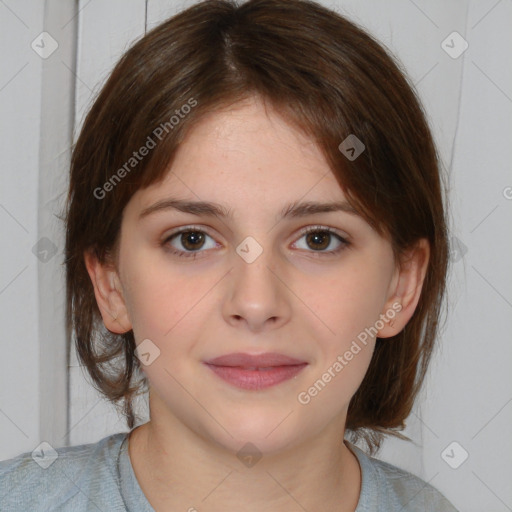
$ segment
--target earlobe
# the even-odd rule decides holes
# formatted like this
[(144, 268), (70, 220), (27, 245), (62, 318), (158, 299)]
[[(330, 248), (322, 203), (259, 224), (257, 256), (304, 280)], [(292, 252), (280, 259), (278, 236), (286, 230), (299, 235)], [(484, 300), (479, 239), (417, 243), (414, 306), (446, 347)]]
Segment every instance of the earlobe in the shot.
[(386, 338), (394, 336), (401, 332), (413, 315), (419, 301), (428, 265), (430, 254), (430, 246), (427, 239), (421, 238), (408, 252), (402, 260), (392, 284), (390, 291), (390, 295), (386, 303), (383, 313), (385, 317), (389, 319), (385, 324), (383, 328), (379, 330), (377, 336), (381, 338)]
[(117, 271), (114, 266), (100, 263), (92, 251), (84, 251), (84, 261), (93, 286), (96, 299), (105, 327), (110, 331), (117, 334), (122, 334), (128, 331), (132, 328), (130, 320), (128, 316), (125, 300), (123, 296)]

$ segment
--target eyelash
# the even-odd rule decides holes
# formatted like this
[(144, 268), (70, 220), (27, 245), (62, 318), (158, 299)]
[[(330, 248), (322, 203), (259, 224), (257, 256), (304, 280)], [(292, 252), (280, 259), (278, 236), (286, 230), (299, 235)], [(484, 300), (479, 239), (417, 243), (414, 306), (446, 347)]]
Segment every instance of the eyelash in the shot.
[[(314, 254), (315, 257), (321, 257), (327, 255), (334, 255), (339, 253), (348, 247), (350, 243), (331, 228), (319, 225), (317, 226), (311, 226), (303, 230), (300, 234), (298, 240), (309, 233), (326, 233), (332, 235), (338, 239), (341, 243), (339, 248), (329, 251), (307, 251)], [(200, 228), (195, 226), (186, 226), (172, 233), (164, 239), (161, 245), (166, 247), (166, 250), (175, 256), (195, 259), (199, 253), (207, 251), (183, 251), (177, 250), (173, 247), (168, 245), (171, 240), (179, 234), (188, 232), (201, 233), (211, 237), (207, 232)]]

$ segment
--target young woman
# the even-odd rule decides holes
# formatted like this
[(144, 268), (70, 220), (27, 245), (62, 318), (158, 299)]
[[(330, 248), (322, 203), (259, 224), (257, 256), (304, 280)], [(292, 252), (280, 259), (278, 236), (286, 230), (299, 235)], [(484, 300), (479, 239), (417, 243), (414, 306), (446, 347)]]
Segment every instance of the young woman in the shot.
[[(73, 152), (66, 220), (68, 315), (79, 357), (98, 389), (115, 404), (122, 404), (130, 431), (109, 436), (98, 443), (25, 454), (0, 464), (2, 510), (264, 511), (452, 511), (456, 509), (432, 486), (403, 470), (371, 457), (386, 434), (399, 436), (422, 383), (437, 336), (447, 265), (446, 201), (432, 137), (415, 94), (393, 60), (373, 38), (341, 16), (313, 2), (300, 0), (251, 0), (244, 3), (216, 0), (198, 3), (153, 29), (122, 57), (89, 112)], [(139, 426), (132, 405), (134, 396), (149, 389), (150, 421)], [(369, 455), (352, 442), (366, 440)]]

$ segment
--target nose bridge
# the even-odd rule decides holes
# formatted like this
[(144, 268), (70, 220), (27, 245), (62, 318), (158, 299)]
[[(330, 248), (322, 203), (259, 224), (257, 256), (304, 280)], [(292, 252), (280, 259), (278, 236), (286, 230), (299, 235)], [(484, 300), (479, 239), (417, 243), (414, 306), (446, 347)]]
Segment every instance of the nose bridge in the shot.
[(248, 291), (256, 300), (261, 294), (261, 300), (268, 300), (270, 296), (275, 297), (278, 292), (274, 289), (277, 285), (275, 276), (270, 269), (275, 267), (275, 256), (270, 246), (266, 247), (258, 242), (254, 237), (248, 236), (236, 247), (235, 266), (234, 272), (235, 276), (236, 293), (240, 295)]

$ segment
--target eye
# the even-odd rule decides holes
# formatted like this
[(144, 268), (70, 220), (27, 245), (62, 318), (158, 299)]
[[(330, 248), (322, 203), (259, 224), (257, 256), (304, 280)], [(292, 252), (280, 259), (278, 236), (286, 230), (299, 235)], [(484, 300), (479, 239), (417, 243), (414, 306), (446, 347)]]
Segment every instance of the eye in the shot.
[[(204, 230), (193, 226), (186, 226), (173, 233), (164, 239), (162, 244), (170, 253), (179, 257), (187, 257), (196, 258), (199, 252), (206, 252), (200, 249), (211, 249), (218, 246), (211, 236), (207, 234)], [(302, 232), (300, 239), (305, 238), (307, 246), (305, 250), (312, 249), (307, 252), (319, 253), (314, 256), (337, 254), (350, 244), (346, 239), (341, 236), (333, 229), (323, 226), (311, 226)], [(206, 242), (208, 238), (212, 240), (209, 247)], [(335, 247), (331, 248), (334, 242)]]
[[(303, 231), (303, 233), (299, 240), (305, 237), (306, 245), (307, 245), (306, 249), (311, 248), (314, 250), (309, 252), (320, 253), (317, 255), (333, 254), (337, 254), (350, 244), (349, 242), (334, 230), (330, 228), (322, 226), (312, 226)], [(334, 242), (335, 247), (331, 248)], [(330, 250), (324, 250), (330, 248)]]
[(209, 238), (213, 240), (213, 238), (204, 231), (193, 226), (187, 226), (175, 232), (165, 239), (162, 244), (163, 245), (171, 248), (168, 249), (171, 253), (180, 257), (190, 257), (195, 258), (198, 252), (205, 252), (200, 250), (206, 247), (207, 249), (216, 247), (216, 243), (211, 244), (208, 248), (205, 243), (206, 238)]

